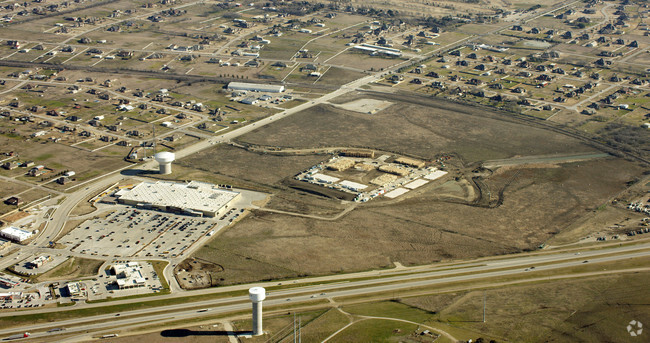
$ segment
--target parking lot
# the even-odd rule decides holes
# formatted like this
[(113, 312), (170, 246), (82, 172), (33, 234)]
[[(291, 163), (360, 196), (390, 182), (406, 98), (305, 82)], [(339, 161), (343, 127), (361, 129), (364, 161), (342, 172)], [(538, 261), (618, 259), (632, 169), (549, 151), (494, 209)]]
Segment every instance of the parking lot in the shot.
[(28, 308), (44, 306), (43, 302), (37, 293), (25, 293), (21, 294), (13, 297), (4, 297), (0, 301), (0, 309), (13, 309)]
[(146, 210), (135, 209), (128, 207), (120, 207), (120, 209), (112, 211), (104, 218), (91, 219), (84, 222), (61, 239), (60, 243), (71, 246), (71, 251), (94, 256), (115, 257), (142, 256), (158, 256), (163, 257), (180, 254), (199, 238), (211, 232), (217, 224), (216, 219), (191, 217)]
[[(17, 273), (24, 275), (36, 275), (44, 273), (54, 268), (62, 263), (68, 259), (68, 256), (60, 254), (55, 255), (41, 254), (31, 255), (29, 257), (14, 265), (13, 270)], [(38, 267), (32, 266), (29, 262), (33, 261), (37, 258), (42, 256), (50, 256), (50, 259)]]

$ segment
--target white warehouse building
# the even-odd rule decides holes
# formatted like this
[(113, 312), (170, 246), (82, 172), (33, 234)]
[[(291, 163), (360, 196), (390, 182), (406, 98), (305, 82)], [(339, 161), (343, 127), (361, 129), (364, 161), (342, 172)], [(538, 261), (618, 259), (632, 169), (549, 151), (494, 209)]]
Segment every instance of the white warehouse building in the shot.
[(237, 82), (231, 82), (227, 85), (228, 90), (237, 90), (254, 91), (261, 92), (280, 93), (285, 90), (284, 86), (280, 85), (259, 84), (255, 83)]
[(181, 183), (165, 181), (159, 181), (157, 182), (143, 182), (130, 189), (121, 189), (114, 194), (118, 202), (143, 208), (150, 208), (175, 213), (182, 213), (197, 216), (203, 216), (212, 217), (219, 216), (226, 212), (230, 207), (230, 203), (240, 198), (240, 193), (232, 191), (221, 189), (212, 184), (202, 182), (192, 181), (189, 183)]
[(26, 240), (32, 237), (32, 232), (24, 230), (11, 226), (0, 230), (0, 236), (15, 242), (21, 242)]

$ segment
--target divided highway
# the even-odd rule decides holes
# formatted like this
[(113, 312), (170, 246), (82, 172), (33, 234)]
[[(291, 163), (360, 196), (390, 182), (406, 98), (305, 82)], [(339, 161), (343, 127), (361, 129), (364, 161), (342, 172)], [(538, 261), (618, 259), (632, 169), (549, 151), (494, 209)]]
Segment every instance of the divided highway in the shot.
[[(487, 261), (472, 261), (445, 267), (454, 269), (426, 271), (409, 275), (410, 267), (393, 272), (398, 275), (356, 281), (352, 279), (355, 275), (347, 275), (349, 282), (326, 283), (271, 292), (265, 302), (265, 306), (300, 303), (319, 299), (392, 292), (412, 288), (433, 286), (453, 282), (462, 282), (497, 279), (525, 273), (534, 279), (536, 272), (580, 266), (589, 264), (619, 261), (650, 256), (650, 243), (636, 245), (626, 245), (608, 249), (585, 251), (578, 254), (573, 252), (514, 257)], [(210, 310), (200, 312), (201, 316), (230, 313), (248, 309), (250, 305), (247, 295), (227, 298), (163, 306), (151, 309), (129, 311), (118, 314), (104, 314), (76, 319), (28, 325), (0, 330), (0, 335), (5, 336), (18, 332), (28, 331), (33, 333), (33, 337), (51, 336), (64, 333), (115, 329), (130, 325), (141, 324), (152, 321), (159, 323), (175, 320), (197, 318), (197, 308), (204, 307)], [(191, 292), (191, 295), (223, 292), (232, 290), (232, 286)], [(28, 313), (73, 311), (74, 307), (69, 309), (44, 309)], [(47, 328), (66, 327), (64, 332), (46, 332)], [(301, 279), (302, 282), (325, 282), (324, 278)], [(110, 303), (92, 304), (92, 307), (110, 306), (120, 301)], [(17, 316), (16, 312), (0, 314), (0, 317)], [(246, 289), (252, 285), (243, 285), (236, 288)], [(268, 287), (275, 283), (262, 284)]]

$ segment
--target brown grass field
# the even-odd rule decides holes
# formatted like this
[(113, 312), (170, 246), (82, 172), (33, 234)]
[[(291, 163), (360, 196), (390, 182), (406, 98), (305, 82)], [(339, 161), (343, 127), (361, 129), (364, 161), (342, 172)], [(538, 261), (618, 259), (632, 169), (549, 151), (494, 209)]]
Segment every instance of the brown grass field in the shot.
[(443, 330), (461, 329), (473, 333), (473, 338), (490, 336), (498, 341), (557, 342), (597, 341), (602, 342), (634, 342), (635, 337), (631, 337), (625, 328), (631, 320), (644, 322), (649, 320), (646, 303), (650, 300), (649, 295), (644, 289), (649, 276), (648, 272), (633, 273), (589, 278), (582, 280), (564, 280), (517, 286), (510, 286), (486, 291), (486, 323), (482, 323), (482, 306), (484, 292), (480, 291), (454, 293), (401, 299), (402, 303), (428, 311), (433, 314), (430, 318), (431, 323), (444, 324)]
[(279, 156), (268, 154), (260, 154), (229, 146), (219, 146), (205, 151), (200, 154), (196, 154), (178, 161), (180, 165), (214, 173), (251, 182), (267, 185), (276, 185), (283, 179), (289, 177), (298, 172), (328, 158), (327, 156)]
[[(327, 221), (254, 211), (240, 223), (226, 231), (199, 252), (198, 256), (224, 265), (225, 271), (217, 276), (225, 283), (249, 282), (258, 279), (268, 279), (317, 274), (324, 274), (390, 267), (394, 261), (409, 265), (429, 263), (444, 260), (504, 254), (533, 249), (606, 201), (612, 191), (622, 190), (628, 177), (640, 170), (633, 165), (613, 159), (577, 164), (569, 164), (555, 169), (521, 169), (517, 176), (503, 192), (503, 204), (496, 208), (485, 208), (450, 202), (436, 201), (434, 191), (396, 203), (384, 204), (379, 202), (358, 208), (338, 220)], [(629, 164), (614, 180), (606, 179), (607, 170), (616, 164)], [(493, 185), (495, 193), (500, 191), (496, 180)], [(512, 175), (503, 175), (498, 178), (512, 178)], [(556, 181), (562, 178), (567, 180), (563, 183)], [(602, 173), (589, 173), (599, 169)]]
[[(472, 113), (473, 108), (454, 104), (445, 104), (440, 108), (398, 104), (374, 115), (347, 112), (327, 104), (263, 128), (243, 137), (246, 142), (288, 147), (347, 146), (376, 147), (432, 160), (439, 154), (455, 153), (448, 166), (452, 180), (435, 182), (402, 199), (391, 201), (382, 199), (363, 204), (337, 220), (322, 220), (256, 210), (197, 252), (196, 256), (222, 265), (225, 271), (212, 275), (215, 285), (393, 267), (393, 262), (414, 265), (446, 260), (505, 254), (534, 249), (559, 233), (573, 228), (573, 223), (591, 215), (643, 172), (643, 168), (634, 163), (613, 157), (573, 163), (510, 167), (481, 178), (480, 189), (472, 185), (473, 170), (479, 161), (488, 158), (505, 158), (515, 156), (594, 151), (594, 149), (574, 139), (551, 132)], [(287, 180), (300, 171), (327, 158), (323, 155), (301, 156), (282, 156), (255, 153), (236, 148), (219, 146), (203, 153), (201, 157), (191, 157), (179, 161), (183, 168), (196, 169), (219, 176), (238, 177), (250, 184), (270, 190), (274, 195), (267, 207), (297, 213), (332, 217), (349, 205), (289, 188)], [(393, 139), (385, 139), (385, 132), (391, 132)]]
[(97, 275), (101, 266), (105, 261), (100, 260), (71, 257), (60, 265), (38, 277), (39, 280), (68, 280), (74, 278), (93, 276)]
[(594, 149), (574, 139), (547, 131), (497, 119), (496, 116), (478, 115), (485, 110), (434, 99), (425, 99), (421, 105), (399, 101), (399, 96), (387, 94), (380, 97), (374, 97), (369, 94), (351, 96), (334, 100), (343, 103), (359, 98), (377, 98), (383, 100), (393, 101), (395, 105), (373, 115), (348, 111), (328, 105), (317, 106), (277, 123), (266, 126), (240, 138), (243, 141), (253, 144), (305, 148), (335, 146), (348, 146), (367, 147), (417, 156), (424, 159), (433, 159), (440, 154), (458, 153), (467, 162), (510, 157), (518, 155), (542, 155), (558, 153), (595, 151)]

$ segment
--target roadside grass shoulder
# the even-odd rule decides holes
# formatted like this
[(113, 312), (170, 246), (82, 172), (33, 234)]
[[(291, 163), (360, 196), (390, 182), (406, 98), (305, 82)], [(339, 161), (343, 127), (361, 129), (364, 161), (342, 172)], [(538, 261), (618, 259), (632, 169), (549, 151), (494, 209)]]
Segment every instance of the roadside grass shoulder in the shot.
[(433, 319), (433, 313), (425, 310), (413, 307), (397, 301), (381, 301), (383, 302), (371, 303), (365, 303), (346, 306), (342, 308), (345, 312), (352, 314), (367, 316), (397, 318), (420, 323), (424, 323)]
[(355, 323), (330, 339), (328, 342), (389, 342), (402, 341), (408, 338), (415, 332), (418, 326), (413, 324), (395, 321), (375, 319), (369, 319)]
[(330, 309), (322, 315), (302, 327), (302, 336), (306, 342), (320, 342), (332, 334), (346, 325), (350, 322), (349, 318), (341, 312), (335, 309)]

